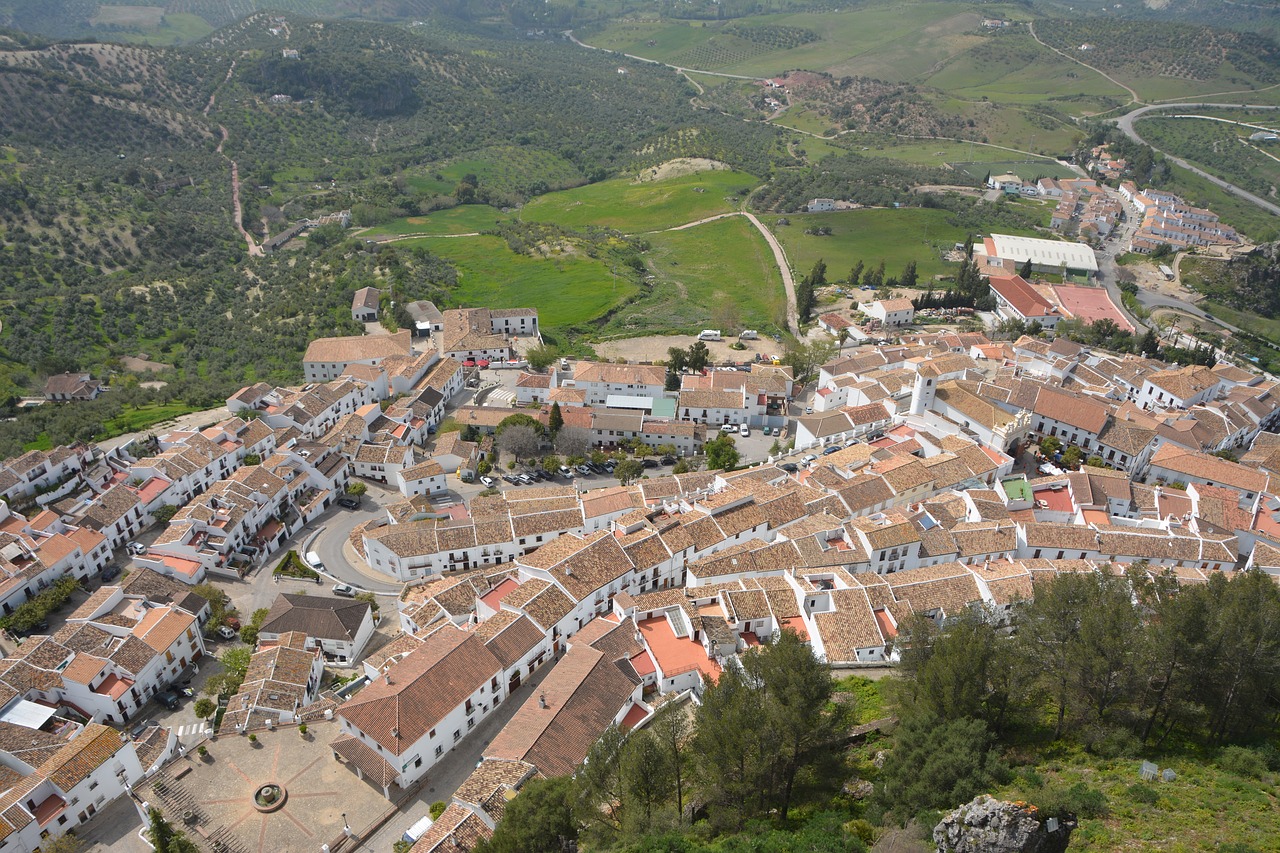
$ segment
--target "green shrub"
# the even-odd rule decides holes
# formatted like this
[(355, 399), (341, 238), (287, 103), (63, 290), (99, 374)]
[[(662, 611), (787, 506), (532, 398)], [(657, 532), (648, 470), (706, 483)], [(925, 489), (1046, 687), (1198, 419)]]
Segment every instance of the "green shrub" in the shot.
[(1128, 787), (1126, 792), (1130, 800), (1139, 803), (1151, 805), (1155, 804), (1158, 799), (1158, 794), (1151, 785), (1143, 783), (1136, 783)]
[(437, 801), (432, 803), (429, 810), (429, 814), (433, 821), (439, 818), (441, 814), (446, 810), (447, 804), (442, 801)]
[(1242, 777), (1255, 779), (1260, 778), (1267, 773), (1268, 768), (1264, 757), (1254, 750), (1238, 746), (1230, 746), (1225, 748), (1219, 753), (1216, 763), (1222, 770)]
[(1080, 782), (1066, 788), (1052, 786), (1042, 789), (1033, 801), (1043, 815), (1062, 817), (1073, 815), (1082, 818), (1104, 818), (1110, 812), (1105, 794)]
[(1082, 740), (1086, 749), (1091, 753), (1105, 759), (1135, 756), (1141, 749), (1141, 742), (1132, 732), (1123, 727), (1091, 726), (1082, 733)]

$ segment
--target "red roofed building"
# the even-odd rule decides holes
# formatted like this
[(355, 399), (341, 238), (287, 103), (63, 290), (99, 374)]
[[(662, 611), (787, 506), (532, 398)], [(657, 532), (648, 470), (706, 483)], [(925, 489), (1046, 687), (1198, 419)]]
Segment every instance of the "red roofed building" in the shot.
[(506, 697), (503, 669), (497, 657), (477, 634), (447, 628), (438, 631), (338, 709), (343, 734), (330, 743), (333, 753), (354, 768), (361, 778), (369, 778), (390, 798), (390, 786), (394, 783), (404, 790), (419, 780)]
[(1046, 330), (1053, 330), (1062, 316), (1058, 309), (1040, 294), (1019, 275), (1012, 276), (990, 276), (989, 283), (997, 302), (997, 314), (1004, 319), (1015, 319), (1026, 323), (1037, 322)]

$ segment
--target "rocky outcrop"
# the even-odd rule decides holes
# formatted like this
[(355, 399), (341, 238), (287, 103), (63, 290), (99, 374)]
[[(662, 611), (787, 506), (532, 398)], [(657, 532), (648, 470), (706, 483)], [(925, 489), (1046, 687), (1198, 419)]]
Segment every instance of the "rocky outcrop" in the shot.
[(1076, 824), (1074, 819), (1042, 819), (1034, 805), (1001, 801), (986, 795), (982, 795), (945, 816), (932, 831), (937, 853), (1064, 853)]

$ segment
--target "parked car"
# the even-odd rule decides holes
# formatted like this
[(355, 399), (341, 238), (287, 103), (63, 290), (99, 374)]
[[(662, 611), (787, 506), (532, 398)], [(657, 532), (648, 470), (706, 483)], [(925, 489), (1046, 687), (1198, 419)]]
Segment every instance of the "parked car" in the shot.
[(731, 433), (735, 431), (736, 427), (732, 424), (725, 423), (721, 426), (720, 431), (723, 433)]
[(127, 549), (130, 554), (137, 555), (145, 554), (147, 550), (146, 546), (137, 542), (128, 542)]
[(813, 410), (812, 406), (806, 406), (805, 409), (805, 415), (809, 415), (813, 414)]
[(222, 639), (227, 641), (234, 640), (237, 636), (235, 630), (226, 625), (218, 626), (216, 633)]
[(659, 463), (652, 458), (648, 457), (641, 460), (643, 468), (650, 469), (659, 467)]
[(109, 582), (117, 577), (121, 574), (121, 569), (118, 565), (112, 564), (103, 568), (100, 574), (100, 577), (103, 583)]
[(660, 458), (660, 463), (665, 466), (675, 465), (677, 460), (674, 456), (667, 455)]
[(563, 477), (570, 478), (573, 476), (573, 470), (565, 465), (561, 465), (558, 470)]
[(842, 445), (831, 445), (823, 450), (822, 455), (830, 455), (843, 449)]
[(224, 618), (223, 623), (231, 628), (235, 631), (239, 631), (242, 626), (241, 620), (236, 616), (228, 616)]
[(799, 466), (793, 462), (787, 462), (779, 465), (780, 469), (789, 473), (795, 473), (799, 470)]
[(615, 461), (610, 460), (603, 464), (605, 471), (609, 474), (613, 474), (616, 466)]
[(487, 488), (493, 488), (495, 485), (495, 481), (490, 477), (486, 476), (482, 476), (480, 479), (481, 483)]
[(170, 690), (157, 695), (156, 700), (170, 710), (176, 710), (180, 705), (180, 700), (178, 695), (174, 692)]
[(584, 463), (577, 466), (577, 472), (584, 476), (590, 476), (593, 472), (590, 467)]
[(767, 437), (772, 435), (772, 428), (768, 426), (764, 426), (762, 430), (763, 435)]
[(750, 430), (748, 424), (744, 423), (739, 426), (739, 436), (746, 437), (750, 435)]
[(357, 509), (360, 505), (360, 501), (353, 497), (347, 497), (343, 496), (337, 500), (338, 505), (350, 509)]
[(801, 458), (801, 464), (808, 464), (816, 460), (817, 456), (813, 454), (807, 454)]
[(332, 593), (339, 596), (355, 598), (356, 594), (356, 591), (354, 587), (343, 583), (337, 583), (332, 588)]
[(515, 476), (516, 481), (523, 485), (532, 485), (536, 480), (529, 474), (519, 474)]
[(308, 552), (305, 556), (305, 561), (309, 567), (317, 571), (324, 571), (324, 566), (317, 552)]

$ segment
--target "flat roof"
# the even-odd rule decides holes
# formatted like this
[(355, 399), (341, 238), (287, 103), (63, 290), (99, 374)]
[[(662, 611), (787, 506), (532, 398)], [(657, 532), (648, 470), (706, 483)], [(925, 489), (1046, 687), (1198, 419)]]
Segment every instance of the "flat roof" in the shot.
[(654, 406), (654, 399), (646, 396), (613, 394), (609, 394), (606, 399), (606, 408), (613, 409), (640, 409), (651, 412)]
[(1094, 272), (1098, 270), (1097, 260), (1093, 250), (1086, 244), (1000, 234), (991, 234), (986, 240), (994, 256), (1024, 264), (1029, 259), (1035, 265), (1083, 270)]

